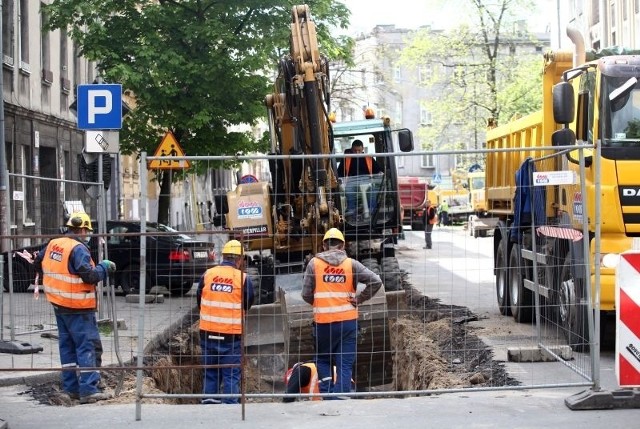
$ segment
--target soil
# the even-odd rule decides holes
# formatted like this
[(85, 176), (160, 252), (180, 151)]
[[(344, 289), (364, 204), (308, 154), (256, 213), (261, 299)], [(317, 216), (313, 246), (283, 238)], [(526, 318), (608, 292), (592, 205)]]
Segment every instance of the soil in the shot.
[[(502, 362), (494, 360), (492, 350), (482, 342), (467, 322), (479, 319), (466, 308), (442, 304), (437, 300), (421, 295), (403, 279), (403, 286), (406, 291), (408, 313), (390, 322), (391, 345), (396, 351), (394, 358), (394, 385), (377, 386), (376, 390), (383, 391), (388, 390), (397, 391), (399, 395), (408, 390), (445, 389), (518, 385), (517, 381), (509, 377)], [(144, 393), (201, 393), (203, 373), (200, 367), (200, 351), (197, 321), (187, 320), (182, 328), (178, 329), (168, 342), (158, 347), (151, 353), (146, 352), (145, 366), (155, 368), (146, 371), (143, 379)], [(126, 371), (121, 382), (122, 371), (104, 369), (102, 373), (102, 381), (108, 391), (118, 391), (116, 397), (98, 403), (134, 403), (136, 399), (136, 386), (135, 371)], [(281, 377), (268, 375), (251, 360), (247, 358), (245, 366), (245, 388), (247, 393), (268, 393), (285, 391)], [(59, 406), (78, 406), (79, 401), (70, 399), (59, 391), (59, 382), (50, 382), (31, 386), (24, 392), (43, 404)], [(198, 403), (200, 399), (160, 399), (144, 398), (142, 403)], [(262, 399), (248, 399), (252, 402), (279, 401), (279, 399)]]

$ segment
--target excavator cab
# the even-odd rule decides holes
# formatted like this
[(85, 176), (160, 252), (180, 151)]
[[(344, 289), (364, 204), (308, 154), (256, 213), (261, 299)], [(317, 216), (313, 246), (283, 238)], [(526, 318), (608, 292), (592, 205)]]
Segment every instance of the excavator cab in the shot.
[[(369, 250), (359, 248), (355, 253), (379, 254), (384, 243), (395, 239), (396, 235), (401, 233), (400, 210), (400, 201), (398, 193), (398, 182), (395, 156), (391, 156), (397, 146), (403, 153), (413, 149), (412, 133), (408, 130), (391, 130), (388, 118), (370, 118), (362, 121), (344, 122), (337, 122), (332, 125), (334, 152), (346, 154), (337, 165), (339, 181), (339, 208), (343, 221), (343, 229), (347, 239), (372, 246)], [(349, 153), (355, 140), (362, 142), (363, 153)], [(356, 176), (349, 165), (363, 158), (365, 162), (359, 161), (361, 167)]]

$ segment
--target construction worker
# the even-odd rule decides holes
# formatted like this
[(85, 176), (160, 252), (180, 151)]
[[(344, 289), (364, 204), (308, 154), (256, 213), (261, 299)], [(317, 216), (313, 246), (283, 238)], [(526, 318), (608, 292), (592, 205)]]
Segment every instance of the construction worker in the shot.
[[(305, 393), (319, 394), (319, 383), (316, 363), (312, 362), (298, 362), (285, 373), (286, 394)], [(287, 403), (296, 401), (294, 397), (283, 397), (283, 402)], [(321, 400), (321, 396), (312, 396), (311, 400)]]
[(79, 399), (81, 403), (90, 403), (111, 398), (110, 394), (100, 389), (100, 372), (81, 368), (98, 368), (102, 348), (96, 318), (97, 301), (95, 284), (106, 279), (108, 274), (116, 271), (116, 264), (106, 259), (96, 265), (92, 259), (87, 243), (93, 230), (90, 218), (86, 213), (72, 213), (66, 224), (68, 228), (65, 236), (53, 239), (38, 253), (35, 262), (35, 267), (41, 278), (48, 301), (53, 305), (58, 331), (61, 365), (64, 369), (61, 374), (62, 390), (72, 399)]
[[(245, 259), (242, 244), (237, 240), (229, 240), (222, 249), (223, 260), (221, 264), (207, 270), (200, 279), (197, 290), (197, 304), (200, 311), (200, 319), (199, 323), (203, 365), (232, 365), (224, 368), (212, 367), (204, 367), (204, 394), (218, 395), (221, 383), (224, 395), (240, 393), (240, 388), (242, 344), (241, 337), (243, 330), (243, 313), (251, 308), (254, 300), (254, 291), (251, 281), (242, 270)], [(214, 398), (203, 398), (202, 404), (239, 403), (238, 398), (225, 398), (221, 400)]]
[(422, 249), (432, 249), (432, 233), (434, 225), (438, 222), (438, 217), (436, 212), (436, 208), (432, 205), (430, 200), (427, 200), (425, 204), (425, 208), (423, 216), (423, 221), (425, 228), (425, 245)]
[[(382, 172), (382, 170), (376, 161), (371, 156), (354, 158), (347, 155), (338, 167), (338, 176), (344, 178), (347, 206), (345, 215), (350, 218), (356, 214), (358, 203), (358, 194), (361, 181), (356, 178), (356, 176), (377, 174)], [(360, 154), (364, 153), (364, 143), (357, 139), (353, 141), (350, 149), (345, 150), (345, 154)], [(376, 194), (371, 187), (367, 193), (368, 202), (367, 209), (369, 213), (373, 212), (376, 205)]]
[[(351, 391), (352, 370), (356, 355), (358, 305), (370, 299), (383, 285), (379, 276), (356, 260), (348, 257), (344, 249), (345, 243), (343, 234), (337, 228), (330, 228), (323, 237), (323, 251), (311, 259), (304, 274), (302, 294), (303, 301), (313, 305), (316, 361), (319, 376), (321, 393), (346, 393)], [(332, 362), (335, 362), (337, 376), (336, 382), (332, 381), (331, 370)], [(367, 286), (360, 294), (356, 294), (358, 282)]]
[(445, 226), (449, 225), (449, 219), (448, 215), (449, 209), (449, 204), (448, 202), (445, 198), (441, 203), (439, 207), (438, 219), (439, 219), (438, 223), (439, 227), (441, 224)]

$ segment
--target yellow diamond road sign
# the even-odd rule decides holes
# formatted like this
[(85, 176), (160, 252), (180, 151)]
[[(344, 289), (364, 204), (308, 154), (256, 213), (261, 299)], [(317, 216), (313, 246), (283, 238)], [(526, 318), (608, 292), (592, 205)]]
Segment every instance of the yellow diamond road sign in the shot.
[(179, 157), (186, 156), (182, 148), (181, 148), (172, 132), (168, 131), (163, 138), (160, 144), (154, 153), (154, 157), (161, 157), (164, 159), (158, 160), (153, 160), (149, 162), (148, 169), (180, 169), (189, 168), (191, 165), (188, 160), (175, 160), (170, 158), (175, 157)]

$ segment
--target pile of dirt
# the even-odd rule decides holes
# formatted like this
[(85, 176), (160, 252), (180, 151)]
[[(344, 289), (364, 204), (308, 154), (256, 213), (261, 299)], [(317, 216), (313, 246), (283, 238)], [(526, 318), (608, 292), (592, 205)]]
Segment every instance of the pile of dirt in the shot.
[[(406, 294), (407, 313), (390, 322), (391, 343), (394, 351), (394, 385), (380, 386), (374, 390), (388, 390), (401, 391), (518, 385), (517, 381), (509, 377), (502, 362), (493, 361), (493, 353), (476, 335), (467, 322), (477, 320), (477, 316), (464, 307), (442, 304), (437, 300), (421, 295), (407, 283), (405, 275), (403, 284)], [(202, 392), (203, 369), (198, 366), (202, 363), (197, 319), (186, 317), (165, 340), (157, 341), (145, 351), (145, 366), (152, 369), (145, 372), (143, 392), (148, 393), (193, 394)], [(247, 358), (245, 362), (244, 379), (246, 393), (271, 393), (284, 391), (281, 375), (265, 374), (264, 368), (260, 368), (255, 358)], [(122, 380), (121, 371), (105, 369), (102, 373), (103, 382), (110, 391), (118, 390), (119, 396), (100, 403), (134, 403), (136, 391), (135, 371), (126, 371)], [(43, 404), (69, 406), (79, 404), (59, 392), (59, 385), (56, 381), (28, 387), (28, 391), (24, 392)], [(155, 399), (145, 398), (142, 403), (198, 403), (199, 399)], [(268, 399), (251, 399), (252, 402), (272, 400)]]

